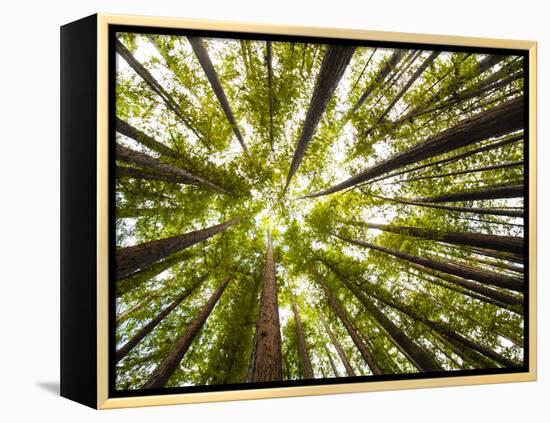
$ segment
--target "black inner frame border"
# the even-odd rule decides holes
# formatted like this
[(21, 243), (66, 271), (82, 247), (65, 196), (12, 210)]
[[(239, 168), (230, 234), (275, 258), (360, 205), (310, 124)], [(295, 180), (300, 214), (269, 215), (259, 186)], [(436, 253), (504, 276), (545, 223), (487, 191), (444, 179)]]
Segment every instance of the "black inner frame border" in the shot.
[[(530, 70), (529, 50), (519, 49), (476, 47), (430, 43), (418, 43), (303, 36), (224, 31), (109, 24), (108, 29), (108, 158), (108, 229), (109, 233), (108, 274), (108, 397), (113, 398), (209, 392), (214, 392), (288, 387), (325, 386), (363, 382), (411, 380), (436, 378), (524, 373), (529, 372), (530, 342), (530, 298), (529, 285), (530, 277), (529, 242), (530, 224), (529, 220), (530, 212), (529, 172), (530, 116), (529, 104)], [(308, 380), (291, 380), (272, 382), (252, 382), (221, 385), (208, 385), (146, 389), (117, 390), (115, 385), (116, 375), (115, 357), (116, 339), (116, 301), (114, 276), (115, 270), (116, 226), (116, 211), (115, 194), (116, 188), (115, 165), (115, 153), (116, 133), (115, 129), (116, 107), (116, 62), (115, 41), (117, 32), (144, 34), (193, 36), (264, 41), (351, 45), (367, 47), (393, 48), (458, 52), (466, 52), (480, 54), (495, 54), (519, 56), (523, 58), (524, 83), (523, 87), (524, 105), (524, 245), (524, 351), (523, 366), (503, 368), (442, 371), (438, 372), (423, 372), (404, 374), (378, 375), (331, 378)]]

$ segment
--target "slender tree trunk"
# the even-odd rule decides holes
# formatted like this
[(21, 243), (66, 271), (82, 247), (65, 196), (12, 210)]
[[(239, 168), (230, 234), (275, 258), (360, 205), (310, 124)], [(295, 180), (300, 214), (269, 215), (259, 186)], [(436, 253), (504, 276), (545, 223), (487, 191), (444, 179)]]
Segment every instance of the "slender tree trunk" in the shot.
[(342, 308), (326, 282), (313, 266), (311, 269), (318, 283), (320, 284), (324, 291), (330, 306), (341, 321), (367, 364), (373, 375), (380, 375), (384, 373), (372, 353), (365, 344), (353, 326), (345, 310)]
[(330, 364), (330, 366), (332, 370), (335, 377), (340, 377), (340, 374), (335, 364), (331, 354), (326, 345), (323, 345), (324, 349)]
[(346, 370), (347, 376), (357, 376), (351, 365), (348, 359), (342, 346), (333, 333), (325, 319), (323, 315), (319, 311), (319, 316), (322, 323), (328, 336), (336, 350)]
[(321, 196), (336, 192), (367, 181), (398, 168), (436, 156), (470, 145), (488, 138), (501, 136), (523, 128), (524, 124), (524, 116), (523, 109), (524, 100), (521, 96), (488, 110), (482, 112), (471, 118), (464, 120), (454, 127), (450, 128), (407, 150), (396, 154), (344, 181), (328, 189), (301, 197), (308, 198)]
[(129, 163), (147, 167), (151, 172), (149, 173), (158, 173), (174, 177), (180, 183), (194, 184), (217, 191), (224, 194), (231, 195), (231, 193), (215, 184), (199, 176), (195, 175), (184, 169), (179, 167), (164, 163), (148, 155), (117, 144), (116, 147), (116, 159)]
[(511, 253), (497, 251), (493, 249), (472, 248), (472, 251), (478, 254), (497, 259), (506, 261), (513, 262), (523, 265), (524, 263), (524, 256), (522, 255)]
[(421, 176), (400, 181), (401, 182), (410, 182), (423, 180), (436, 179), (451, 176), (470, 174), (488, 171), (495, 170), (504, 169), (523, 166), (525, 162), (521, 161), (517, 161), (513, 162), (510, 162), (497, 165), (493, 165), (470, 169), (459, 171), (451, 172), (440, 174), (436, 174), (428, 176)]
[(185, 160), (185, 158), (178, 153), (167, 146), (142, 132), (117, 117), (116, 120), (116, 131), (125, 136), (132, 139), (165, 156), (180, 160)]
[(436, 270), (464, 278), (473, 280), (490, 285), (512, 290), (519, 292), (523, 292), (524, 287), (523, 280), (517, 277), (495, 273), (489, 271), (472, 268), (464, 265), (437, 260), (413, 255), (363, 241), (350, 239), (334, 234), (332, 235), (346, 242), (379, 251), (384, 253), (409, 262), (417, 264)]
[(116, 325), (120, 325), (124, 322), (135, 312), (140, 309), (146, 304), (150, 301), (150, 298), (144, 298), (135, 304), (131, 307), (130, 307), (123, 312), (116, 316)]
[(116, 251), (116, 280), (124, 279), (140, 269), (144, 269), (163, 258), (196, 244), (204, 241), (238, 222), (240, 218), (234, 218), (223, 223), (206, 228), (171, 237), (144, 243), (134, 246), (121, 248)]
[(350, 113), (353, 113), (359, 109), (364, 103), (374, 90), (378, 84), (382, 83), (386, 79), (389, 74), (397, 65), (401, 60), (407, 51), (408, 50), (396, 49), (392, 55), (382, 66), (378, 73), (373, 79), (367, 86), (365, 90), (361, 96), (355, 104), (350, 111)]
[(152, 91), (156, 93), (163, 101), (168, 109), (172, 110), (184, 124), (184, 125), (196, 135), (198, 139), (203, 140), (202, 135), (195, 130), (190, 120), (182, 114), (177, 102), (160, 84), (152, 75), (132, 54), (119, 40), (116, 40), (116, 51), (148, 85)]
[(308, 352), (307, 345), (304, 334), (301, 319), (293, 295), (291, 291), (291, 301), (294, 317), (296, 328), (296, 332), (298, 348), (298, 352), (300, 357), (300, 363), (301, 375), (303, 379), (314, 379), (314, 374)]
[(188, 39), (199, 62), (210, 83), (211, 86), (232, 128), (234, 133), (246, 154), (250, 157), (250, 153), (246, 145), (227, 98), (211, 60), (205, 45), (202, 39), (198, 37), (188, 36)]
[(355, 47), (351, 46), (345, 46), (329, 45), (326, 52), (318, 75), (308, 111), (303, 124), (301, 134), (297, 144), (287, 177), (284, 191), (285, 193), (303, 158), (314, 133), (346, 69), (355, 51)]
[(484, 259), (473, 256), (472, 255), (469, 259), (488, 266), (494, 267), (513, 272), (522, 274), (524, 273), (524, 269), (511, 264), (503, 263), (497, 261), (489, 260)]
[(400, 204), (417, 206), (422, 207), (445, 210), (457, 212), (463, 212), (484, 215), (488, 215), (512, 217), (517, 217), (522, 218), (524, 214), (523, 210), (502, 209), (496, 208), (483, 208), (467, 207), (455, 206), (439, 205), (431, 203), (402, 199), (394, 199), (377, 196), (374, 197)]
[(277, 289), (271, 230), (269, 230), (267, 242), (266, 259), (263, 278), (263, 282), (259, 312), (254, 339), (253, 351), (249, 371), (248, 382), (261, 382), (282, 380), (282, 363), (281, 340), (280, 325), (278, 305)]
[(155, 329), (157, 325), (185, 300), (190, 295), (199, 287), (206, 277), (206, 276), (200, 279), (188, 289), (177, 297), (154, 318), (146, 324), (130, 339), (120, 348), (115, 352), (115, 363), (117, 363), (121, 360), (149, 334)]
[(418, 199), (414, 199), (413, 202), (436, 203), (448, 202), (471, 201), (479, 200), (502, 199), (523, 197), (524, 193), (524, 187), (523, 183), (518, 185), (514, 185), (494, 187), (482, 189), (468, 190), (445, 194), (439, 196)]
[(463, 232), (441, 231), (425, 228), (395, 225), (391, 224), (389, 225), (366, 222), (354, 221), (345, 221), (345, 223), (388, 232), (425, 239), (442, 241), (447, 243), (480, 247), (481, 248), (491, 248), (495, 250), (504, 251), (522, 254), (524, 250), (524, 242), (523, 238), (519, 237), (485, 234), (469, 232)]
[(436, 167), (437, 170), (442, 166), (474, 155), (479, 153), (492, 151), (502, 147), (522, 141), (524, 137), (522, 132), (521, 134), (512, 136), (499, 141), (458, 154), (442, 159), (425, 164), (417, 166), (397, 172), (391, 173), (369, 181), (369, 184), (381, 181), (390, 178), (415, 171), (417, 171), (429, 167)]
[(274, 128), (273, 124), (274, 112), (274, 105), (273, 82), (272, 51), (272, 41), (266, 41), (266, 58), (268, 77), (268, 84), (269, 106), (270, 134), (270, 146), (272, 153), (274, 150)]
[(181, 176), (175, 175), (171, 175), (159, 173), (145, 169), (141, 169), (129, 167), (125, 167), (117, 166), (115, 170), (117, 178), (128, 178), (159, 181), (168, 183), (173, 184), (196, 185), (196, 183), (191, 181), (188, 179)]
[(142, 389), (160, 388), (164, 387), (178, 366), (187, 351), (205, 323), (222, 294), (232, 277), (227, 277), (213, 293), (208, 301), (203, 307), (199, 313), (188, 327), (184, 334), (179, 338), (163, 360), (160, 363), (143, 386)]
[(151, 216), (162, 215), (162, 214), (173, 213), (181, 209), (174, 207), (158, 207), (160, 208), (152, 207), (151, 208), (145, 207), (125, 207), (116, 210), (116, 219), (125, 218), (131, 218)]
[[(344, 284), (359, 300), (364, 306), (369, 313), (378, 323), (384, 330), (392, 342), (409, 360), (419, 371), (441, 371), (442, 369), (433, 359), (429, 354), (416, 344), (396, 325), (369, 299), (359, 287), (350, 283), (337, 272), (334, 273)], [(331, 266), (323, 262), (329, 269), (334, 270)]]

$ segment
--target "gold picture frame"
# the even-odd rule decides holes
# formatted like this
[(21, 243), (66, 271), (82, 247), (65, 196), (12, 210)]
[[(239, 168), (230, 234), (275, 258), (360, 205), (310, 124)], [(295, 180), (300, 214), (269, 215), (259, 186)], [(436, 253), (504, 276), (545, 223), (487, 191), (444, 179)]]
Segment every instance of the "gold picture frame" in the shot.
[[(95, 128), (97, 141), (95, 145), (95, 201), (96, 209), (94, 214), (96, 234), (95, 252), (95, 312), (88, 318), (95, 319), (95, 339), (96, 353), (89, 359), (96, 373), (95, 402), (90, 392), (82, 396), (72, 394), (73, 390), (87, 390), (67, 382), (64, 389), (62, 379), (62, 395), (99, 409), (255, 399), (409, 389), (515, 382), (535, 381), (537, 377), (537, 295), (536, 290), (537, 254), (537, 120), (537, 42), (525, 41), (411, 33), (372, 31), (359, 29), (325, 28), (302, 26), (273, 25), (190, 19), (104, 14), (96, 14), (90, 28), (95, 25), (96, 47), (96, 105)], [(529, 67), (528, 85), (529, 177), (529, 206), (528, 225), (529, 253), (529, 320), (528, 333), (529, 368), (526, 372), (365, 382), (220, 391), (119, 397), (110, 397), (108, 388), (109, 370), (109, 266), (107, 258), (109, 254), (109, 113), (110, 101), (109, 76), (109, 27), (115, 25), (172, 29), (180, 29), (276, 35), (284, 35), (370, 41), (522, 50), (528, 53)], [(64, 377), (70, 379), (76, 365), (68, 366)], [(72, 342), (67, 334), (67, 344)], [(71, 354), (68, 349), (65, 358)]]

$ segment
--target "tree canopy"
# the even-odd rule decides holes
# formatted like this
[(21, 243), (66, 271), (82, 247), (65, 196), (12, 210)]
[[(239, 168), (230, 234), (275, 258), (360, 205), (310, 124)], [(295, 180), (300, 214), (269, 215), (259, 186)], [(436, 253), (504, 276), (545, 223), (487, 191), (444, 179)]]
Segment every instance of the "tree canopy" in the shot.
[(376, 46), (116, 33), (116, 95), (116, 388), (121, 390), (273, 381), (522, 367), (524, 363), (524, 58), (520, 56), (450, 51), (384, 48)]

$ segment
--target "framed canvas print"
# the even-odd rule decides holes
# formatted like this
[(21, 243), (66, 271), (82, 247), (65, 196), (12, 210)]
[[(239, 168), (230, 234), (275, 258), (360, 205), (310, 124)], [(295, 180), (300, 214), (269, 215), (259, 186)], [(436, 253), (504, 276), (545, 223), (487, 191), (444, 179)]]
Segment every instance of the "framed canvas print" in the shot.
[(93, 15), (61, 28), (61, 241), (61, 395), (95, 408), (105, 408), (536, 380), (536, 46), (534, 42), (320, 28), (275, 26), (131, 16)]

